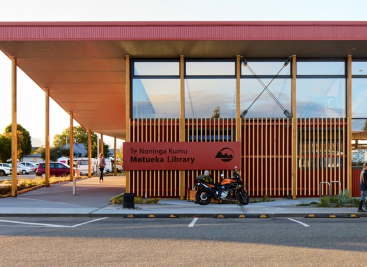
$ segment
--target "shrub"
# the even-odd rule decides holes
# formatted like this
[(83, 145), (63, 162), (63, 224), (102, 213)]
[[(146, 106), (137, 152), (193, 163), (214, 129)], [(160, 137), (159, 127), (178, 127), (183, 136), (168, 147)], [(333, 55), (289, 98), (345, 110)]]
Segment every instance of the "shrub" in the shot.
[(320, 200), (319, 207), (329, 207), (330, 205), (330, 197), (326, 196), (322, 197)]
[(357, 207), (359, 203), (359, 200), (350, 196), (350, 192), (347, 190), (343, 190), (343, 191), (338, 194), (340, 195), (334, 196), (325, 196), (320, 199), (320, 203), (317, 205), (320, 207), (328, 207), (332, 206), (339, 207)]

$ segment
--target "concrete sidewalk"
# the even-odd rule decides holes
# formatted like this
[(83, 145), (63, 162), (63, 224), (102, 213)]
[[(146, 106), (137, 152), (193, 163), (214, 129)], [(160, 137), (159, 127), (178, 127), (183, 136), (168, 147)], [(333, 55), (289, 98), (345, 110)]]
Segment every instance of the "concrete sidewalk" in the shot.
[(49, 188), (43, 188), (19, 195), (15, 198), (6, 198), (0, 199), (0, 215), (13, 214), (23, 214), (27, 215), (38, 214), (47, 214), (51, 215), (56, 214), (89, 214), (96, 210), (102, 209), (107, 206), (111, 197), (123, 192), (125, 185), (125, 176), (108, 176), (104, 178), (104, 182), (100, 184), (97, 177), (77, 181), (76, 194), (74, 197), (72, 194), (72, 182), (51, 185)]
[[(295, 200), (281, 199), (270, 202), (254, 203), (244, 206), (232, 204), (210, 204), (206, 206), (199, 205), (192, 202), (173, 199), (162, 199), (159, 204), (149, 205), (141, 205), (137, 204), (135, 209), (123, 209), (121, 205), (110, 205), (108, 202), (112, 196), (116, 195), (124, 191), (125, 179), (122, 175), (115, 177), (105, 177), (104, 183), (99, 183), (98, 178), (94, 178), (83, 180), (77, 182), (77, 196), (72, 196), (72, 183), (68, 183), (52, 185), (50, 188), (43, 188), (20, 195), (16, 198), (8, 198), (0, 199), (0, 216), (118, 216), (129, 217), (150, 216), (163, 217), (172, 215), (177, 216), (217, 216), (221, 215), (225, 216), (240, 216), (244, 217), (259, 216), (291, 216), (302, 217), (312, 215), (324, 217), (330, 216), (355, 217), (357, 208), (320, 208), (297, 206), (297, 205), (319, 200), (317, 199), (299, 199)], [(365, 216), (363, 213), (359, 216)]]

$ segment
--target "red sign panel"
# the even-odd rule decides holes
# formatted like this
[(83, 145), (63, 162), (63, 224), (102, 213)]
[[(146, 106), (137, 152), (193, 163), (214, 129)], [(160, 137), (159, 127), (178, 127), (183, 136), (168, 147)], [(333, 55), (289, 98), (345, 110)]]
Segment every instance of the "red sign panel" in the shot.
[(241, 153), (240, 142), (214, 142), (210, 143), (202, 142), (166, 142), (158, 143), (126, 142), (123, 145), (124, 170), (206, 170), (221, 170), (232, 169), (236, 166), (240, 166)]

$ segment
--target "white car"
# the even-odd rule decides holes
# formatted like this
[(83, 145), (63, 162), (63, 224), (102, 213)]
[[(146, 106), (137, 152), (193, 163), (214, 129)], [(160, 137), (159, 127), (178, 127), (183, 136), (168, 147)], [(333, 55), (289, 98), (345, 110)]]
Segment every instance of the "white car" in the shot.
[(18, 164), (26, 168), (28, 173), (35, 172), (37, 168), (38, 167), (34, 164), (30, 162), (21, 162)]
[[(79, 170), (81, 175), (87, 175), (88, 173), (88, 158), (78, 158), (74, 159), (74, 166)], [(91, 160), (91, 167), (92, 173), (95, 173), (96, 171), (96, 161), (93, 157)]]
[(11, 174), (11, 166), (9, 164), (5, 163), (0, 163), (0, 176), (6, 176)]
[(24, 174), (22, 175), (27, 174), (31, 173), (30, 172), (29, 168), (26, 167), (20, 164), (17, 164), (17, 174)]

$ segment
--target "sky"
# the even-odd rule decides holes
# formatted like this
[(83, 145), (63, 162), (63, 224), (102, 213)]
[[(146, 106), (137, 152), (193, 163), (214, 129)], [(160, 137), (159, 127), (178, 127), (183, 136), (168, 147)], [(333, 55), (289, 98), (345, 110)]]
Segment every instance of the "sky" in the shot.
[[(323, 21), (327, 20), (342, 21), (348, 20), (353, 21), (366, 20), (367, 1), (359, 0), (300, 0), (296, 1), (292, 0), (186, 0), (61, 0), (14, 0), (10, 1), (2, 1), (0, 11), (0, 21), (206, 21), (216, 20), (223, 21), (275, 21), (290, 20)], [(30, 131), (34, 146), (44, 145), (44, 92), (19, 69), (18, 74), (18, 122)], [(10, 61), (4, 54), (0, 53), (0, 133), (11, 122), (10, 73)], [(53, 136), (68, 127), (68, 115), (52, 100), (50, 106), (51, 112), (50, 123), (51, 141), (53, 140)], [(106, 141), (111, 147), (114, 139), (106, 137)]]

